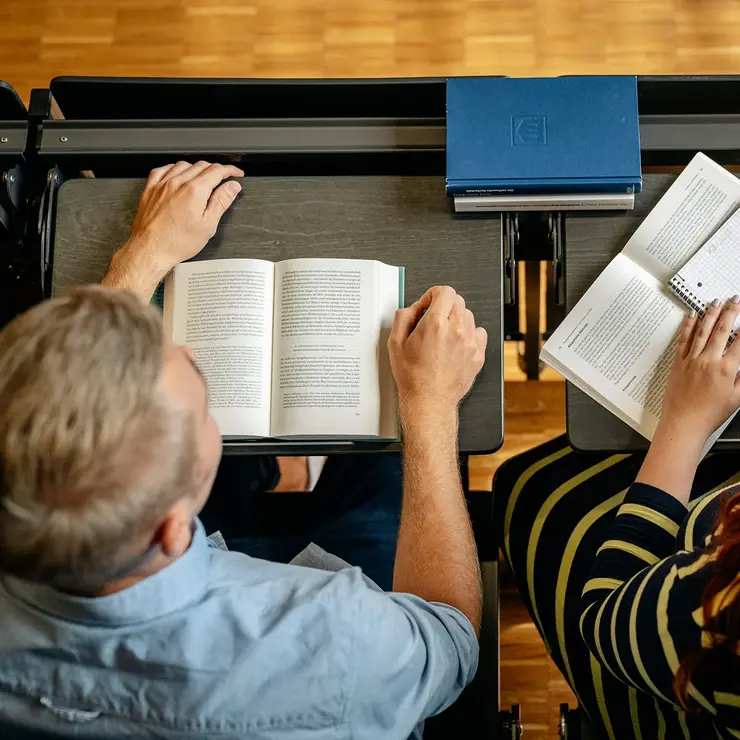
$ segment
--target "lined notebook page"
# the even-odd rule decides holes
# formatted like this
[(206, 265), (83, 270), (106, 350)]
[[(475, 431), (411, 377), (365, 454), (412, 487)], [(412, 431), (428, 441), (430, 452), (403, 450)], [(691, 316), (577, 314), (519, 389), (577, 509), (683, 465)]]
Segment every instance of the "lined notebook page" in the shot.
[(670, 288), (688, 305), (702, 316), (708, 305), (717, 297), (724, 303), (740, 293), (740, 210), (737, 210), (696, 253), (670, 281)]

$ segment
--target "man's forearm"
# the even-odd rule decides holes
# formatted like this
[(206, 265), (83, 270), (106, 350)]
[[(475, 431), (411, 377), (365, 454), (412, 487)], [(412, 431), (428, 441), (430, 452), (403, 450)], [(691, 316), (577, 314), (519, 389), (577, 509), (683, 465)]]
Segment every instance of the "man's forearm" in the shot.
[(119, 251), (114, 254), (107, 272), (102, 281), (103, 286), (135, 292), (144, 302), (149, 302), (157, 286), (164, 276), (161, 266), (156, 263), (149, 250), (131, 242), (127, 242)]
[(468, 617), (478, 633), (480, 627), (482, 594), (477, 553), (459, 475), (457, 451), (457, 411), (453, 410), (443, 416), (404, 414), (404, 495), (394, 574), (394, 591), (412, 593), (428, 601), (438, 601), (456, 607)]

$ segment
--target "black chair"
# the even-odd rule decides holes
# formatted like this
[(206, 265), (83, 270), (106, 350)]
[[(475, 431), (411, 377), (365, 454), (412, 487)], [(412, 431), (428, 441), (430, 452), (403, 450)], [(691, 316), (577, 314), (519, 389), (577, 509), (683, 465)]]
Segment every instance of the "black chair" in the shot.
[(558, 730), (558, 735), (561, 740), (602, 740), (605, 736), (601, 734), (596, 730), (586, 714), (581, 708), (571, 709), (567, 703), (560, 704), (560, 718)]
[(20, 97), (12, 86), (8, 83), (0, 80), (0, 120), (7, 121), (25, 121), (27, 116), (27, 110)]
[(0, 328), (17, 313), (31, 304), (31, 292), (24, 285), (36, 268), (36, 263), (28, 254), (22, 242), (25, 226), (26, 210), (24, 206), (25, 198), (23, 184), (27, 177), (27, 162), (24, 154), (28, 138), (28, 111), (15, 90), (7, 83), (0, 80), (0, 297)]

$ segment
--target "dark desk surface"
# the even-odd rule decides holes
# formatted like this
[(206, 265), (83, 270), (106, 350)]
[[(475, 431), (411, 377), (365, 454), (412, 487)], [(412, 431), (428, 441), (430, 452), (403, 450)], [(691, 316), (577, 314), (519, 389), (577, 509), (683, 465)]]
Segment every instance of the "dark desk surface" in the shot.
[[(242, 194), (226, 215), (217, 234), (197, 258), (252, 257), (277, 261), (296, 257), (367, 258), (406, 266), (406, 298), (410, 304), (430, 286), (444, 282), (459, 290), (489, 336), (486, 365), (460, 411), (460, 449), (467, 454), (497, 450), (503, 437), (502, 328), (501, 324), (502, 278), (500, 221), (496, 218), (456, 217), (445, 194), (444, 179), (437, 177), (363, 176), (351, 177), (244, 178)], [(99, 282), (113, 253), (124, 241), (130, 229), (144, 180), (118, 179), (79, 179), (65, 183), (59, 193), (56, 215), (52, 290), (55, 295), (76, 284)], [(378, 443), (348, 444), (262, 443), (236, 443), (229, 452), (279, 452), (290, 454), (399, 449), (397, 444)]]
[[(643, 177), (643, 190), (636, 198), (635, 210), (608, 216), (594, 214), (568, 214), (566, 222), (566, 305), (568, 310), (573, 307), (609, 262), (621, 251), (631, 235), (675, 179), (676, 175), (652, 174)], [(644, 438), (568, 382), (567, 387), (567, 429), (570, 442), (576, 449), (584, 451), (627, 451), (647, 449), (648, 443)], [(736, 417), (717, 445), (740, 446), (740, 417)]]

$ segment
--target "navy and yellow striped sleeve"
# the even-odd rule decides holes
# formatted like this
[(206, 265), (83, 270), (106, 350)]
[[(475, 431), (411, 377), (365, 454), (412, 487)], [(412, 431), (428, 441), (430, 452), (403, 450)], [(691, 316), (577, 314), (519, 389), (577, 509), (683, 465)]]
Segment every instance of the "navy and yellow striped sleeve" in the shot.
[[(673, 689), (674, 677), (683, 658), (696, 652), (707, 638), (702, 629), (702, 596), (714, 572), (713, 557), (702, 550), (674, 552), (678, 531), (688, 509), (664, 491), (641, 484), (633, 484), (621, 505), (607, 539), (599, 550), (582, 597), (581, 633), (593, 656), (618, 679), (659, 699), (678, 704)], [(713, 715), (717, 716), (716, 690), (720, 690), (735, 694), (738, 688), (719, 678), (710, 685), (691, 686), (690, 693), (698, 704)], [(731, 727), (737, 727), (740, 735), (740, 707), (737, 720), (722, 718)]]
[(606, 541), (599, 550), (584, 591), (584, 597), (594, 591), (612, 590), (645, 567), (654, 565), (674, 552), (676, 540), (681, 524), (688, 513), (687, 508), (674, 497), (659, 489), (635, 482), (630, 488), (619, 509)]

